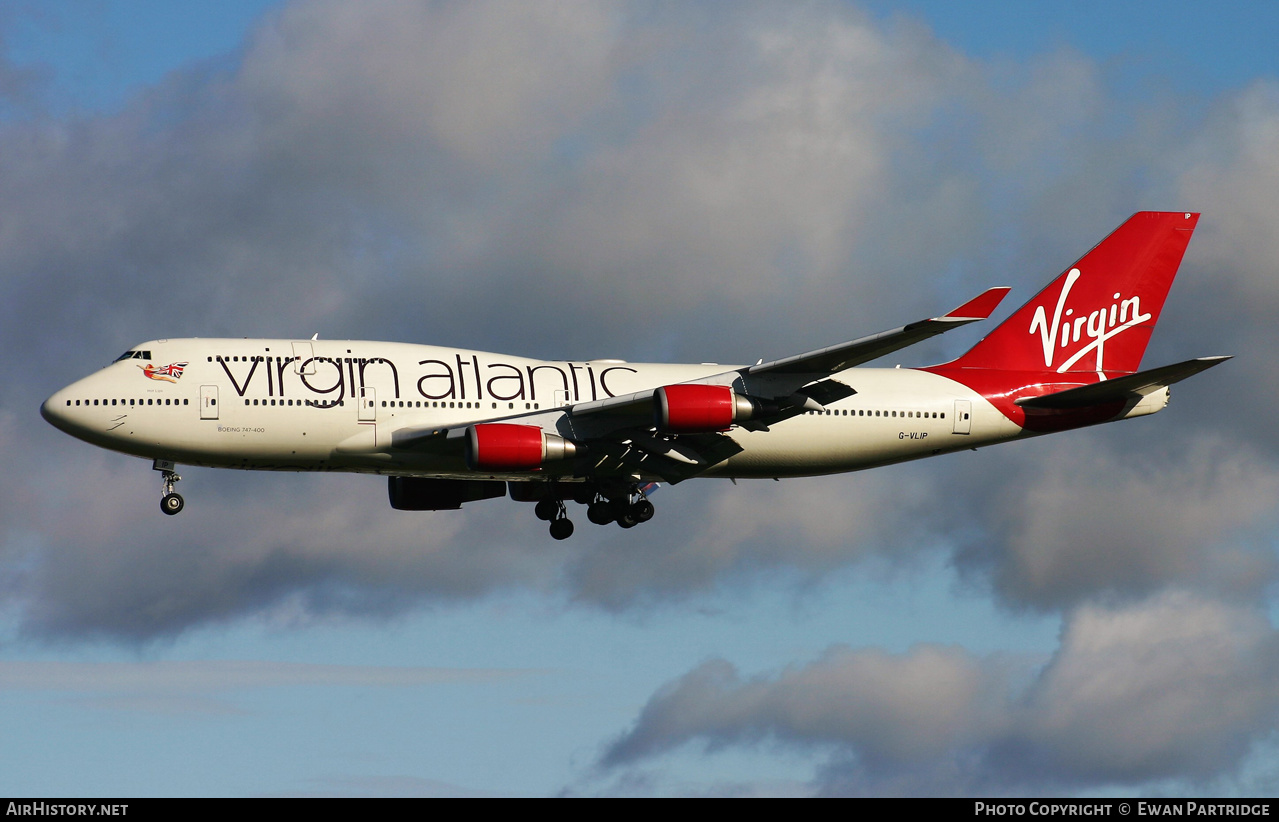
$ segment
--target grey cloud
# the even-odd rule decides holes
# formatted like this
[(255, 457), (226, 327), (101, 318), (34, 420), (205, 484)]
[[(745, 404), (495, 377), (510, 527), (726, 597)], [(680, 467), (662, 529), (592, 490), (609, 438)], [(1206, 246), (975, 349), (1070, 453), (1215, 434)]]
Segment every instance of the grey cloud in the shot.
[(1206, 266), (1214, 272), (1212, 290), (1243, 317), (1272, 316), (1279, 298), (1279, 267), (1275, 254), (1275, 218), (1271, 199), (1279, 178), (1279, 162), (1274, 151), (1279, 144), (1279, 82), (1267, 78), (1220, 102), (1201, 130), (1170, 161), (1176, 165), (1175, 183), (1182, 197), (1200, 207), (1212, 218), (1196, 241)]
[[(714, 510), (712, 528), (671, 504), (648, 533), (660, 562), (617, 563), (614, 530), (554, 550), (517, 506), (431, 516), (390, 513), (379, 481), (360, 478), (214, 476), (193, 471), (183, 486), (191, 503), (178, 524), (154, 517), (154, 478), (141, 462), (97, 454), (46, 429), (33, 411), (43, 396), (140, 339), (181, 334), (281, 334), (397, 338), (558, 355), (684, 354), (688, 334), (720, 346), (693, 357), (716, 357), (750, 341), (750, 357), (831, 342), (795, 332), (825, 322), (847, 337), (885, 325), (873, 309), (884, 302), (934, 301), (838, 274), (860, 239), (841, 238), (886, 201), (898, 174), (885, 158), (946, 91), (939, 84), (958, 60), (920, 32), (889, 38), (852, 12), (791, 17), (760, 4), (738, 16), (698, 8), (718, 46), (708, 53), (678, 13), (593, 5), (519, 8), (503, 4), (318, 4), (288, 6), (262, 22), (236, 66), (177, 72), (114, 114), (0, 128), (0, 200), (10, 204), (0, 228), (5, 340), (9, 463), (51, 466), (35, 480), (8, 474), (4, 585), (33, 635), (148, 638), (262, 609), (385, 613), (444, 598), (480, 596), (510, 585), (549, 588), (565, 583), (577, 598), (616, 607), (648, 598), (686, 595), (722, 576), (787, 565), (811, 543), (810, 574), (874, 551), (863, 537), (883, 538), (864, 504), (844, 505), (845, 486), (807, 483), (780, 491), (736, 490), (777, 510), (766, 518), (717, 486), (691, 495)], [(796, 324), (759, 324), (776, 300), (812, 315)], [(706, 307), (760, 295), (753, 317)], [(831, 308), (860, 294), (857, 331)], [(963, 190), (947, 184), (912, 195), (913, 206)], [(793, 275), (817, 278), (807, 297), (789, 296)], [(942, 208), (954, 233), (973, 209)], [(852, 539), (823, 527), (814, 515), (855, 529)], [(794, 248), (799, 268), (769, 279)], [(683, 60), (686, 72), (665, 71), (670, 56)], [(884, 499), (857, 481), (859, 498)]]
[[(871, 482), (861, 477), (785, 482), (711, 483), (665, 490), (655, 497), (660, 515), (639, 535), (614, 528), (588, 528), (575, 506), (582, 533), (566, 543), (553, 543), (527, 506), (498, 501), (453, 512), (422, 514), (389, 510), (382, 480), (369, 477), (220, 476), (210, 471), (184, 471), (188, 505), (181, 518), (151, 516), (159, 494), (145, 462), (97, 455), (79, 464), (73, 476), (55, 477), (15, 494), (9, 516), (25, 519), (35, 539), (9, 538), (0, 553), (6, 572), (0, 579), (11, 603), (19, 605), (25, 633), (35, 637), (107, 637), (138, 641), (173, 635), (190, 627), (254, 613), (301, 624), (331, 614), (386, 616), (426, 605), (488, 595), (513, 587), (563, 593), (585, 605), (619, 609), (685, 599), (725, 579), (753, 580), (782, 573), (811, 580), (836, 567), (871, 558), (901, 563), (919, 554), (912, 541), (934, 542), (927, 530), (928, 484)], [(0, 487), (27, 485), (17, 476)]]
[(1256, 742), (1274, 732), (1279, 693), (1273, 683), (1279, 660), (1279, 640), (1262, 613), (1179, 592), (1167, 592), (1129, 607), (1083, 606), (1068, 617), (1060, 647), (1046, 666), (1028, 676), (1024, 665), (1000, 657), (979, 657), (957, 648), (920, 645), (901, 655), (836, 646), (810, 665), (747, 679), (722, 659), (707, 662), (657, 692), (639, 715), (634, 727), (611, 745), (600, 761), (605, 768), (627, 768), (693, 741), (712, 749), (772, 742), (827, 756), (814, 787), (830, 792), (1026, 792), (1120, 787), (1131, 789), (1172, 777), (1205, 780), (1236, 766)]
[[(1183, 440), (1174, 451), (1160, 450), (1159, 439), (1121, 446), (1122, 430), (1105, 438), (1075, 434), (1032, 446), (1014, 458), (984, 464), (988, 491), (969, 499), (979, 508), (973, 525), (981, 529), (958, 549), (954, 558), (961, 572), (990, 581), (998, 595), (1010, 604), (1051, 609), (1068, 607), (1102, 593), (1139, 598), (1167, 586), (1190, 586), (1222, 596), (1250, 599), (1261, 594), (1279, 572), (1269, 535), (1276, 525), (1272, 502), (1279, 491), (1279, 474), (1274, 466), (1234, 442), (1180, 434)], [(1119, 425), (1143, 425), (1140, 420)]]
[[(1027, 297), (1150, 194), (1187, 183), (1224, 209), (1232, 182), (1266, 180), (1269, 98), (1254, 91), (1201, 135), (1163, 134), (1150, 114), (1137, 134), (1119, 125), (1102, 75), (1079, 55), (1057, 53), (1022, 66), (981, 66), (914, 25), (882, 27), (847, 6), (706, 6), (347, 3), (290, 4), (262, 20), (237, 60), (176, 72), (111, 115), (0, 124), (0, 336), (9, 355), (0, 364), (0, 436), (11, 471), (0, 477), (0, 587), (32, 636), (150, 638), (248, 614), (383, 614), (522, 586), (613, 609), (688, 597), (718, 583), (780, 572), (801, 581), (853, 563), (909, 561), (959, 539), (958, 566), (1010, 604), (1069, 608), (1100, 590), (1138, 596), (1170, 583), (1252, 596), (1275, 572), (1257, 537), (1274, 524), (1263, 502), (1274, 486), (1266, 451), (1243, 457), (1273, 392), (1264, 363), (1210, 373), (1218, 396), (1247, 397), (1254, 413), (1214, 409), (1189, 386), (1168, 412), (1111, 433), (1083, 433), (855, 476), (774, 483), (688, 483), (659, 494), (659, 518), (641, 530), (591, 530), (553, 547), (524, 507), (493, 502), (452, 515), (390, 512), (379, 479), (189, 472), (188, 509), (176, 523), (155, 512), (156, 480), (144, 464), (67, 440), (37, 418), (40, 400), (140, 339), (181, 335), (279, 335), (403, 339), (547, 356), (745, 360), (797, 352), (935, 313), (998, 281), (1019, 287), (1010, 304)], [(1182, 277), (1191, 291), (1218, 265), (1225, 294), (1264, 256), (1238, 238), (1207, 242)], [(1218, 288), (1175, 317), (1193, 341), (1214, 339)], [(1073, 506), (1098, 512), (1088, 534), (1109, 552), (1072, 550)], [(905, 365), (935, 361), (979, 331), (903, 353)], [(1260, 346), (1271, 324), (1260, 312), (1239, 314), (1237, 338)], [(1213, 445), (1126, 462), (1140, 451), (1201, 441)], [(1169, 163), (1164, 148), (1178, 139), (1197, 162)]]
[(791, 573), (796, 580), (810, 580), (842, 565), (877, 560), (907, 564), (936, 542), (938, 526), (929, 511), (938, 489), (928, 477), (901, 474), (874, 479), (864, 476), (787, 480), (779, 483), (755, 480), (732, 486), (720, 480), (707, 489), (671, 488), (653, 497), (661, 514), (637, 537), (613, 532), (598, 548), (574, 556), (565, 568), (567, 582), (576, 599), (613, 608), (686, 597), (723, 579), (750, 580), (780, 571)]
[(383, 482), (360, 483), (358, 478), (298, 478), (286, 484), (252, 482), (232, 490), (236, 500), (218, 500), (218, 489), (205, 486), (201, 500), (193, 495), (180, 523), (139, 516), (140, 509), (150, 513), (155, 497), (145, 464), (138, 462), (129, 482), (112, 482), (121, 465), (81, 465), (74, 486), (63, 488), (56, 505), (80, 507), (81, 516), (59, 520), (58, 508), (45, 508), (38, 549), (19, 543), (7, 549), (14, 598), (22, 603), (24, 631), (33, 636), (96, 636), (138, 640), (172, 635), (194, 624), (216, 622), (253, 612), (273, 615), (276, 619), (307, 621), (331, 613), (382, 615), (400, 613), (417, 603), (479, 596), (513, 585), (548, 588), (562, 555), (548, 545), (530, 553), (527, 542), (546, 535), (526, 529), (527, 521), (475, 511), (425, 518), (388, 509)]

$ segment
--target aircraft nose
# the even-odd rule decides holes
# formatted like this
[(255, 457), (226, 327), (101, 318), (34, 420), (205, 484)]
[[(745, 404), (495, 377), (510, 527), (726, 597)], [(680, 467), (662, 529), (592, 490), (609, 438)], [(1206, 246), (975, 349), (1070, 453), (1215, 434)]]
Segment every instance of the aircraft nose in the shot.
[(59, 391), (44, 401), (40, 408), (41, 416), (48, 422), (61, 430), (67, 430), (69, 420), (66, 405), (67, 401), (64, 396), (65, 391)]

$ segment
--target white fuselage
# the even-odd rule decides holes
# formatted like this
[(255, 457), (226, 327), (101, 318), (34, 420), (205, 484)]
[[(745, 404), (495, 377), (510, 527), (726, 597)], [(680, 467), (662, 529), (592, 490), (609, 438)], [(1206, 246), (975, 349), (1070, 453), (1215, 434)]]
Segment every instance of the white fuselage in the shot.
[[(725, 373), (731, 366), (626, 363), (618, 360), (546, 361), (442, 347), (382, 342), (225, 339), (156, 340), (136, 347), (145, 357), (123, 359), (55, 393), (41, 409), (52, 424), (81, 439), (122, 453), (192, 465), (263, 470), (346, 471), (408, 476), (489, 477), (470, 471), (458, 456), (392, 448), (392, 432), (408, 429), (448, 428), (515, 417), (538, 422), (550, 430), (570, 424), (561, 408)], [(701, 475), (725, 477), (784, 477), (852, 471), (1028, 435), (975, 391), (948, 378), (918, 370), (856, 368), (835, 375), (857, 392), (852, 396), (755, 431), (737, 427), (727, 432), (743, 449)], [(499, 475), (507, 479), (532, 478), (527, 473)]]

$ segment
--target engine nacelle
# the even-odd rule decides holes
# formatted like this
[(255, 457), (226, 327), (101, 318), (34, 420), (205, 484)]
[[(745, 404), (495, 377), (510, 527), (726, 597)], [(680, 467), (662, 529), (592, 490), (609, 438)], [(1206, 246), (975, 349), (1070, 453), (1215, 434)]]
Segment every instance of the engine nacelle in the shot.
[(469, 427), (467, 434), (466, 460), (469, 467), (477, 471), (524, 471), (537, 469), (546, 463), (573, 458), (578, 453), (575, 444), (556, 435), (547, 433), (537, 426), (503, 423), (482, 423)]
[(463, 480), (391, 476), (388, 480), (389, 501), (392, 508), (399, 510), (426, 511), (459, 509), (463, 503), (499, 497), (505, 494), (505, 482), (489, 480)]
[(729, 386), (694, 384), (679, 384), (659, 388), (655, 393), (655, 424), (659, 430), (670, 433), (701, 433), (727, 430), (735, 423), (750, 419), (754, 413), (754, 407), (750, 399), (734, 392)]

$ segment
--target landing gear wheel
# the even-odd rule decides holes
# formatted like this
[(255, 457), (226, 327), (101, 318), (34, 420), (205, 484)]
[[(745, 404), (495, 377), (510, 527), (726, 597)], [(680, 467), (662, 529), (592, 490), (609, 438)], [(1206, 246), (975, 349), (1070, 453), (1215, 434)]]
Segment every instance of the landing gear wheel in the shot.
[(624, 529), (628, 529), (634, 527), (638, 522), (631, 508), (629, 506), (622, 514), (617, 517), (617, 524)]
[(162, 511), (167, 515), (175, 515), (184, 509), (184, 501), (181, 495), (176, 493), (168, 493), (163, 496), (160, 505)]
[(535, 515), (541, 520), (549, 522), (555, 520), (561, 511), (561, 506), (559, 502), (548, 498), (539, 501), (535, 507)]
[(591, 503), (587, 511), (588, 520), (594, 524), (601, 525), (605, 525), (615, 520), (615, 515), (612, 507), (610, 503), (603, 500), (595, 502)]
[(566, 539), (572, 535), (574, 528), (572, 521), (565, 517), (553, 521), (550, 526), (550, 535), (557, 540), (562, 540)]
[(642, 498), (631, 506), (630, 511), (631, 515), (637, 523), (641, 523), (649, 521), (655, 515), (655, 508), (651, 502), (646, 499)]

